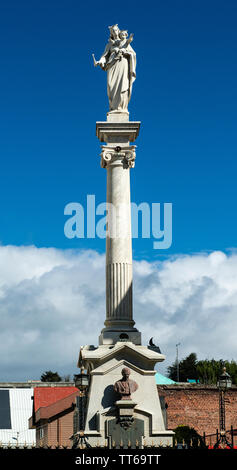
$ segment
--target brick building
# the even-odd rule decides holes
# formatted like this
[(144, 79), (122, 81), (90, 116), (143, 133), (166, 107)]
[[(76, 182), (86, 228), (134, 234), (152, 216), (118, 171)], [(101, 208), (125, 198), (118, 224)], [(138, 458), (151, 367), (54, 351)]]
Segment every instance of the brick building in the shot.
[(29, 420), (29, 428), (31, 429), (36, 428), (36, 446), (44, 445), (61, 446), (66, 446), (71, 447), (71, 441), (69, 439), (73, 432), (73, 417), (76, 404), (76, 397), (78, 394), (78, 390), (75, 386), (62, 387), (58, 386), (56, 387), (53, 386), (49, 387), (35, 387), (34, 391), (33, 406), (33, 412), (32, 416)]

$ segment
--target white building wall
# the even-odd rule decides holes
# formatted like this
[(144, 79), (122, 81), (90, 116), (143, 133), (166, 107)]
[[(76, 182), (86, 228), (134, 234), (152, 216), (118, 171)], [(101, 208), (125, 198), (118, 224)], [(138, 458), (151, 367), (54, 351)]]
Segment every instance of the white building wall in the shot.
[(2, 445), (7, 445), (9, 444), (16, 445), (17, 441), (20, 446), (25, 444), (29, 446), (34, 445), (36, 441), (36, 431), (28, 429), (28, 419), (32, 416), (32, 412), (33, 402), (31, 398), (33, 395), (33, 388), (27, 388), (23, 389), (17, 388), (9, 388), (10, 402), (11, 425), (12, 429), (0, 429), (0, 441)]

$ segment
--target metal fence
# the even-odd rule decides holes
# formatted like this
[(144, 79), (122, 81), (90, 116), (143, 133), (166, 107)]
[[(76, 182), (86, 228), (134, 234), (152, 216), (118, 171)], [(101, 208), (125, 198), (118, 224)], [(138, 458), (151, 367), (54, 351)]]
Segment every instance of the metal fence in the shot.
[[(219, 440), (220, 434), (218, 430), (216, 430), (216, 433), (206, 435), (204, 432), (203, 436), (188, 440), (183, 440), (179, 443), (175, 438), (173, 441), (173, 445), (166, 445), (161, 442), (159, 446), (155, 445), (146, 445), (145, 440), (143, 446), (139, 445), (138, 440), (133, 447), (129, 441), (126, 445), (121, 441), (119, 445), (112, 441), (111, 449), (133, 449), (131, 448), (139, 449), (206, 449), (212, 449)], [(0, 443), (0, 449), (46, 449), (71, 449), (73, 444), (67, 445), (66, 443), (62, 444), (59, 443), (55, 444), (44, 444), (43, 441), (38, 444), (33, 443), (31, 444), (27, 443), (23, 444), (13, 443)], [(233, 449), (237, 449), (237, 429), (233, 429), (231, 426), (231, 429), (226, 431), (226, 436), (227, 440), (230, 444)], [(76, 448), (80, 449), (84, 449), (89, 448), (85, 440), (79, 440)], [(108, 444), (106, 441), (103, 445), (98, 445), (94, 446), (98, 449), (108, 449)], [(228, 448), (227, 444), (225, 448)]]
[[(216, 433), (205, 435), (205, 432), (203, 438), (205, 443), (208, 448), (210, 448), (214, 447), (217, 442), (218, 442), (220, 437), (220, 433), (218, 429), (217, 428)], [(234, 429), (232, 425), (231, 428), (232, 429), (225, 431), (227, 441), (229, 442), (232, 448), (237, 448), (237, 429)], [(228, 448), (228, 446), (225, 447)]]
[[(146, 450), (157, 449), (155, 450), (164, 449), (201, 449), (205, 448), (202, 442), (194, 442), (191, 440), (188, 444), (184, 442), (174, 442), (173, 446), (167, 445), (162, 445), (162, 443), (159, 445), (148, 445), (150, 446), (144, 444), (142, 447), (137, 444), (137, 445), (133, 447), (130, 445), (125, 445), (121, 442), (119, 446), (113, 443), (111, 448), (115, 450), (118, 449), (142, 449)], [(17, 445), (10, 444), (0, 444), (0, 450), (3, 449), (45, 449), (72, 449), (72, 446), (64, 445), (55, 444), (57, 445), (43, 444), (36, 445), (34, 444)], [(77, 449), (88, 449), (87, 445), (84, 443), (79, 443)], [(95, 448), (100, 449), (108, 449), (108, 445), (106, 443), (103, 445), (96, 445)]]

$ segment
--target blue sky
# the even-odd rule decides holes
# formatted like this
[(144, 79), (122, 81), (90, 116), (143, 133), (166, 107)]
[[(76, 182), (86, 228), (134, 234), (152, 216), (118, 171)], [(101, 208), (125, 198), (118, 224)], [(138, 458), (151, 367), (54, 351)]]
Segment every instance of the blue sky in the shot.
[(0, 0), (0, 159), (1, 163), (0, 180), (0, 311), (1, 315), (0, 346), (2, 380), (21, 380), (38, 378), (45, 369), (57, 370), (61, 373), (75, 373), (79, 348), (82, 343), (96, 344), (105, 316), (104, 239), (67, 239), (64, 235), (64, 206), (71, 202), (86, 203), (87, 195), (95, 195), (98, 204), (106, 200), (106, 171), (100, 168), (100, 144), (95, 134), (96, 121), (105, 120), (108, 107), (106, 88), (106, 73), (92, 65), (92, 52), (98, 59), (103, 51), (109, 35), (108, 26), (115, 23), (134, 34), (133, 46), (137, 54), (137, 75), (129, 108), (131, 120), (141, 121), (141, 130), (137, 142), (136, 168), (131, 171), (131, 193), (133, 203), (173, 203), (173, 243), (168, 250), (153, 250), (153, 240), (140, 238), (133, 241), (134, 273), (134, 317), (146, 345), (151, 335), (167, 357), (161, 372), (175, 359), (175, 344), (181, 341), (180, 358), (195, 351), (199, 358), (236, 359), (237, 258), (236, 251), (237, 228), (236, 219), (236, 130), (237, 88), (236, 84), (237, 4), (234, 0), (199, 0), (131, 1), (126, 3), (65, 0)]
[(108, 25), (116, 23), (134, 33), (133, 46), (137, 54), (137, 75), (129, 108), (131, 120), (141, 120), (141, 131), (137, 143), (137, 156), (135, 169), (131, 173), (132, 201), (137, 202), (171, 202), (173, 206), (173, 244), (166, 252), (153, 250), (151, 240), (138, 239), (133, 241), (134, 257), (152, 259), (179, 253), (189, 253), (213, 250), (227, 250), (236, 246), (236, 120), (237, 98), (236, 75), (237, 70), (236, 55), (237, 32), (236, 27), (237, 5), (235, 1), (148, 1), (143, 4), (132, 1), (123, 7), (111, 2), (47, 1), (0, 1), (1, 72), (0, 77), (0, 149), (1, 163), (0, 186), (1, 210), (0, 239), (2, 244), (65, 248), (91, 248), (104, 252), (104, 240), (66, 240), (63, 229), (65, 221), (64, 206), (69, 202), (85, 203), (87, 194), (95, 194), (97, 203), (104, 202), (106, 191), (106, 172), (99, 167), (100, 144), (95, 135), (96, 120), (105, 120), (108, 109), (106, 90), (106, 73), (93, 67), (91, 53), (101, 56), (108, 37)]

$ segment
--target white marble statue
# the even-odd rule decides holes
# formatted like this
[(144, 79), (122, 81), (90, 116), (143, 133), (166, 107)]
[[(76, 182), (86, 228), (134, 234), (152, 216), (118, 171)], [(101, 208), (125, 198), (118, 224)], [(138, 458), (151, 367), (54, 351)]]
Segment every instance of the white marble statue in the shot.
[(107, 90), (109, 101), (110, 111), (120, 111), (122, 112), (127, 111), (128, 106), (131, 96), (133, 83), (136, 77), (136, 54), (130, 44), (133, 39), (133, 33), (128, 37), (127, 31), (119, 29), (118, 24), (109, 27), (110, 31), (110, 37), (104, 52), (98, 62), (96, 61), (93, 53), (94, 66), (99, 65), (103, 70), (107, 71)]

